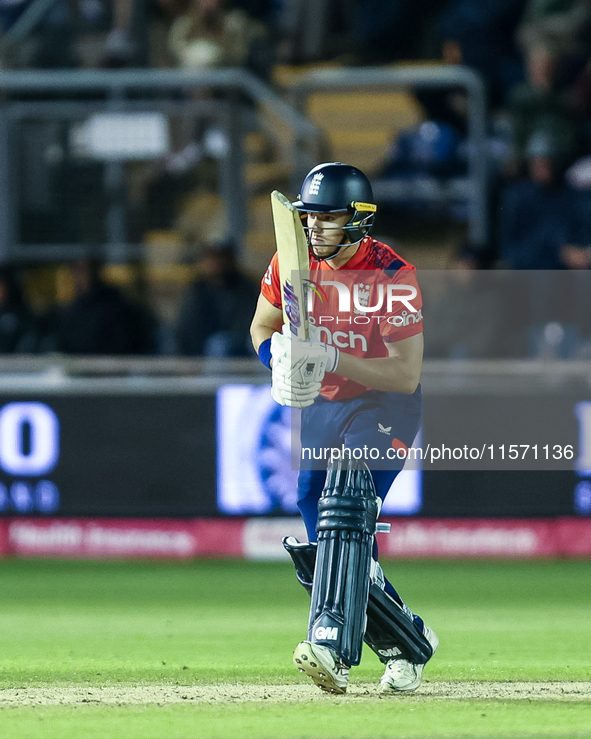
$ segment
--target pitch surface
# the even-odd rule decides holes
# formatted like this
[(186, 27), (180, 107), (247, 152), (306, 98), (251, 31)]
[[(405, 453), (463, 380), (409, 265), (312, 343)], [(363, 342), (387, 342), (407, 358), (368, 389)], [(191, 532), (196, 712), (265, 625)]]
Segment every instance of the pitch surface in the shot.
[(63, 705), (82, 705), (92, 703), (107, 705), (144, 705), (155, 704), (161, 706), (189, 702), (197, 704), (231, 704), (264, 701), (280, 703), (297, 701), (308, 702), (324, 702), (337, 699), (339, 703), (359, 703), (370, 699), (389, 700), (393, 699), (414, 702), (461, 700), (509, 700), (587, 702), (591, 700), (591, 684), (587, 682), (457, 682), (435, 682), (424, 682), (419, 691), (411, 694), (391, 696), (380, 694), (377, 684), (363, 683), (351, 685), (346, 695), (332, 698), (323, 693), (311, 684), (282, 686), (274, 685), (223, 684), (208, 686), (77, 687), (10, 689), (2, 691), (0, 698), (0, 707)]

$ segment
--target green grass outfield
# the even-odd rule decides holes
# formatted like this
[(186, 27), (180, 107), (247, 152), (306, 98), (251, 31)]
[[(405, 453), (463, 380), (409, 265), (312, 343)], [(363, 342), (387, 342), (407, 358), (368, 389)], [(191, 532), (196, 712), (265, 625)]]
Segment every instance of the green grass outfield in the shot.
[(170, 563), (73, 562), (0, 560), (0, 739), (258, 739), (406, 737), (591, 737), (591, 561), (525, 562), (387, 562), (384, 568), (408, 602), (437, 631), (442, 644), (425, 671), (424, 685), (414, 694), (381, 697), (375, 689), (382, 667), (369, 649), (352, 675), (350, 692), (342, 697), (324, 695), (301, 678), (291, 665), (292, 648), (305, 635), (308, 599), (288, 563), (210, 562)]

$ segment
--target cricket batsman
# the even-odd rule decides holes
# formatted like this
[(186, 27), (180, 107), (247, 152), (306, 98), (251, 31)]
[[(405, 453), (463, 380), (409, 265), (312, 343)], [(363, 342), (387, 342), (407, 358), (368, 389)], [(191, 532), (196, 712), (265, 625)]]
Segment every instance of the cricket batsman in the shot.
[(307, 298), (310, 337), (302, 341), (284, 321), (282, 307), (282, 279), (275, 254), (261, 283), (261, 292), (251, 327), (252, 341), (262, 362), (272, 370), (272, 397), (280, 404), (301, 409), (301, 459), (298, 483), (298, 503), (310, 541), (301, 543), (289, 536), (283, 543), (295, 563), (297, 578), (312, 596), (308, 637), (295, 648), (294, 665), (324, 691), (345, 694), (350, 668), (360, 663), (363, 640), (386, 666), (381, 681), (382, 692), (411, 691), (420, 686), (424, 666), (438, 647), (438, 636), (407, 607), (378, 564), (375, 537), (380, 506), (400, 469), (419, 429), (422, 412), (420, 377), (423, 352), (422, 301), (414, 267), (387, 245), (370, 237), (376, 211), (370, 180), (357, 168), (342, 163), (322, 163), (310, 171), (304, 180), (299, 198), (294, 204), (302, 217), (310, 255), (310, 289)]

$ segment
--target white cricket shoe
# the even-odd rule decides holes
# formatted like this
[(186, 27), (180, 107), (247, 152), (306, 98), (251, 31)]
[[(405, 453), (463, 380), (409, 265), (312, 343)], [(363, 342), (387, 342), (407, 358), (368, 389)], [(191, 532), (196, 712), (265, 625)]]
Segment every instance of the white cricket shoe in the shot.
[(344, 694), (347, 688), (349, 672), (349, 667), (342, 663), (335, 651), (327, 647), (307, 641), (303, 641), (296, 647), (293, 658), (294, 663), (297, 668), (311, 678), (318, 687), (327, 692), (338, 694)]
[[(380, 681), (380, 686), (381, 692), (406, 691), (412, 691), (419, 687), (421, 683), (424, 664), (414, 664), (404, 659), (392, 659), (387, 663), (385, 671)], [(424, 628), (424, 634), (431, 645), (434, 654), (439, 644), (439, 640), (435, 632), (425, 625)]]

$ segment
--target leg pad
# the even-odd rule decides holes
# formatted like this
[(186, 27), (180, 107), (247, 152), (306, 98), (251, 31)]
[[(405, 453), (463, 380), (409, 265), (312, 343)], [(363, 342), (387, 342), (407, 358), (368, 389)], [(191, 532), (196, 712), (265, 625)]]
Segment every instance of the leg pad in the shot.
[[(400, 657), (416, 664), (426, 663), (432, 655), (431, 645), (416, 627), (412, 619), (402, 607), (376, 584), (370, 584), (367, 608), (367, 627), (365, 633), (364, 640), (384, 664), (394, 657)], [(312, 591), (317, 547), (315, 543), (300, 543), (293, 537), (284, 537), (283, 544), (295, 565), (297, 578), (310, 595)]]
[(367, 611), (367, 627), (365, 635), (365, 641), (376, 653), (382, 662), (387, 663), (391, 658), (400, 657), (414, 664), (424, 664), (431, 658), (433, 651), (429, 642), (416, 626), (411, 616), (387, 593), (376, 584), (371, 583)]
[(364, 462), (352, 460), (329, 462), (325, 486), (318, 504), (318, 519), (317, 523), (318, 543), (311, 598), (308, 638), (310, 642), (333, 648), (345, 664), (350, 666), (359, 664), (366, 625), (366, 612), (370, 580), (370, 566), (378, 508), (376, 492), (371, 474)]

